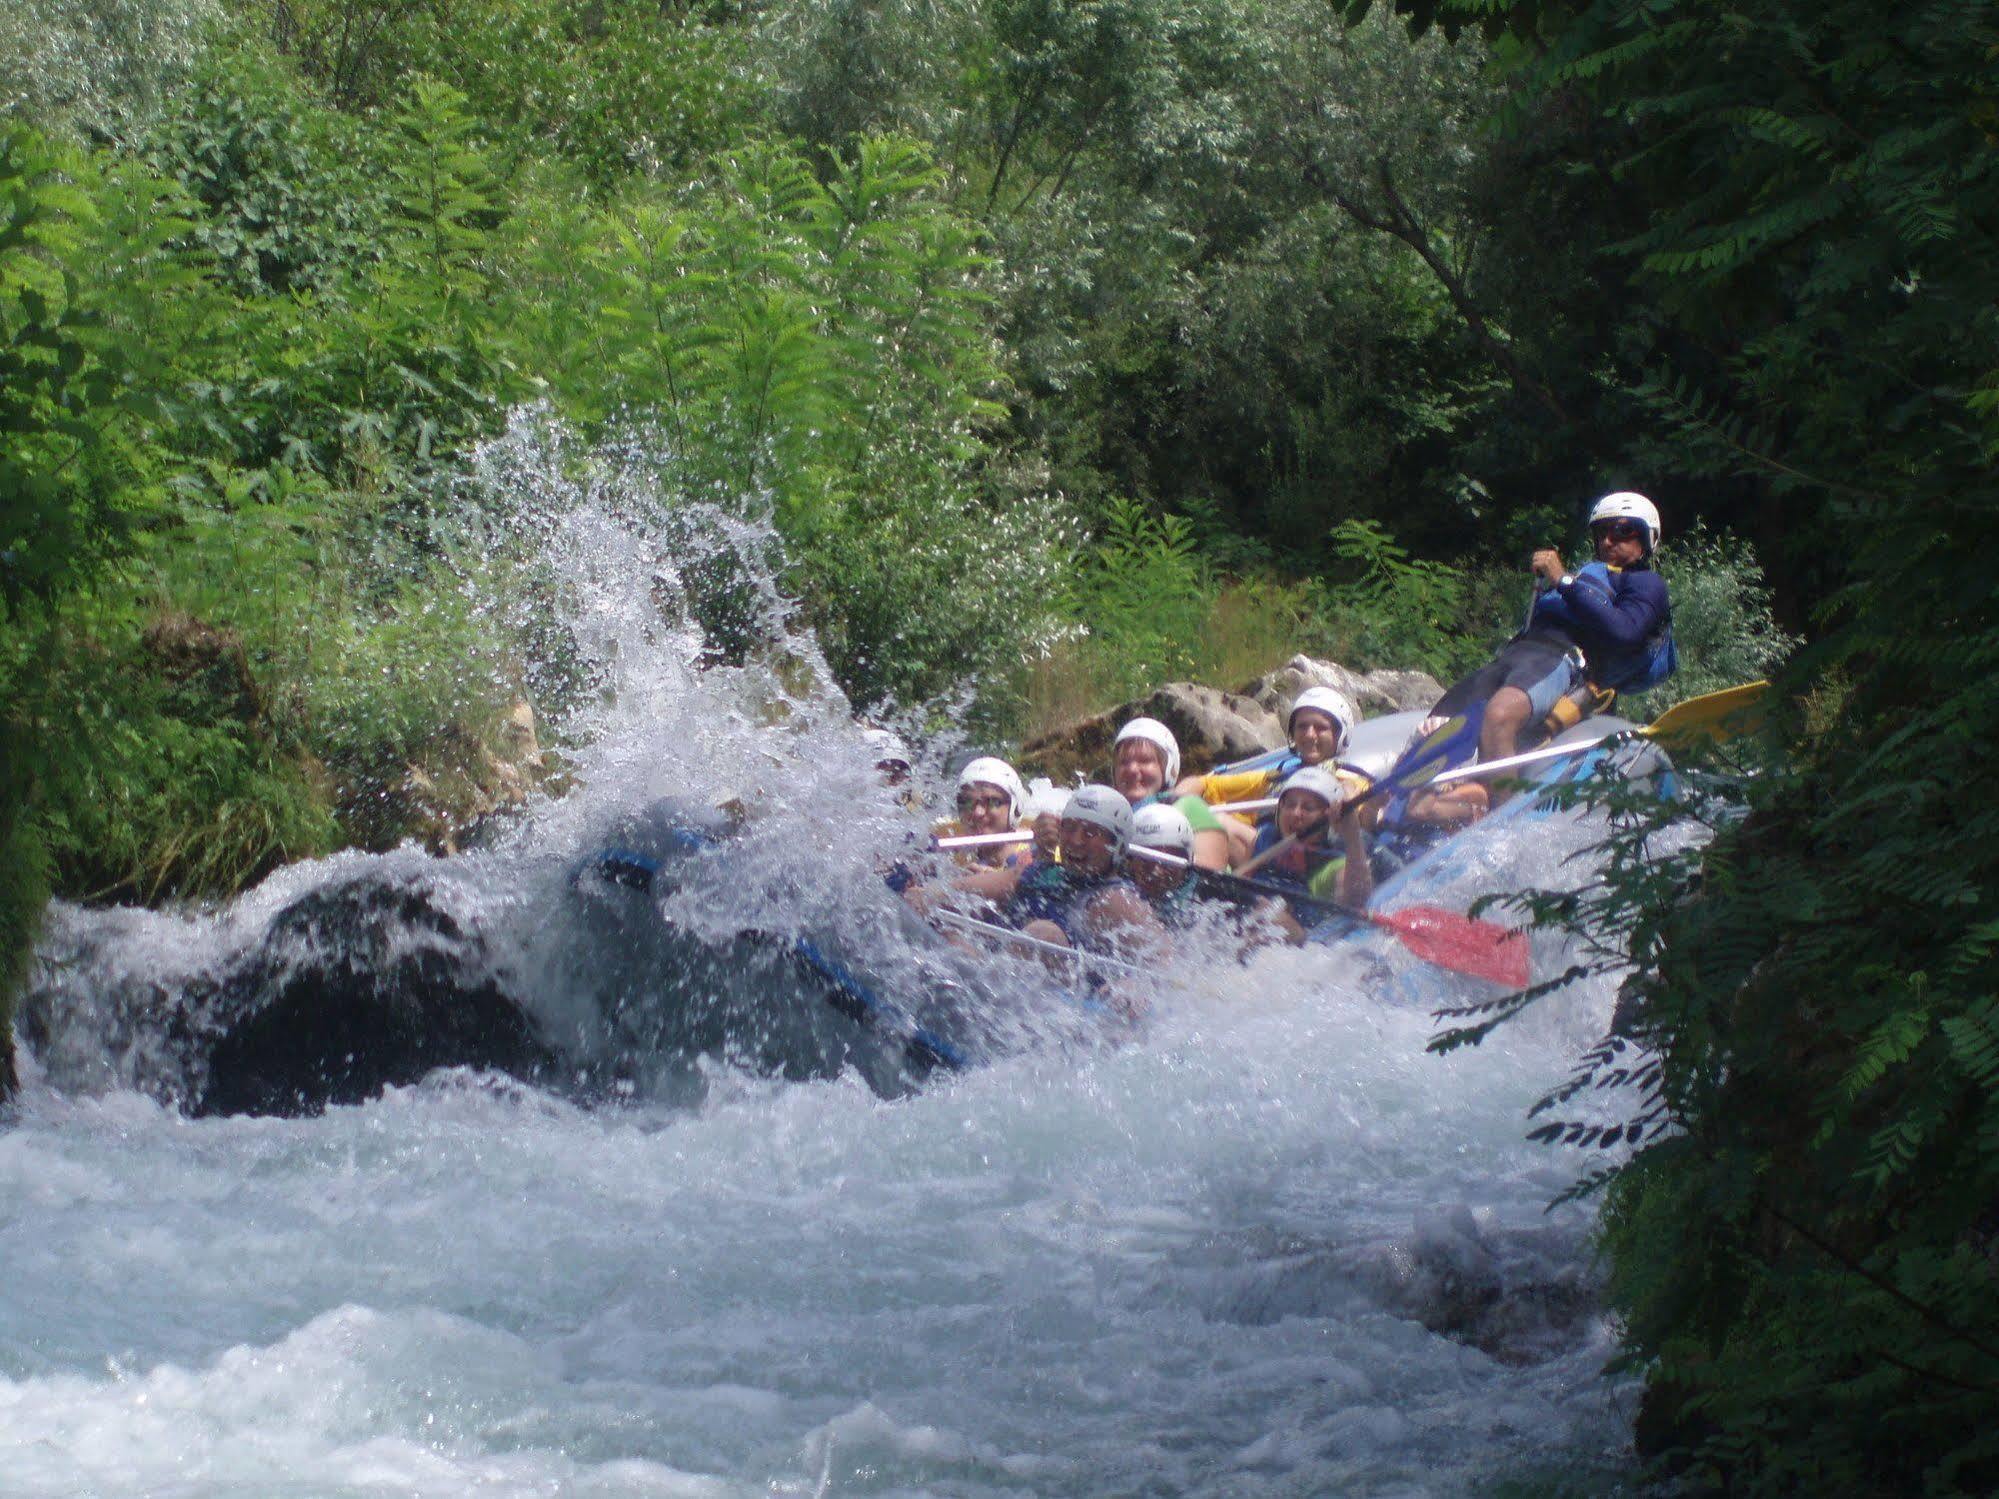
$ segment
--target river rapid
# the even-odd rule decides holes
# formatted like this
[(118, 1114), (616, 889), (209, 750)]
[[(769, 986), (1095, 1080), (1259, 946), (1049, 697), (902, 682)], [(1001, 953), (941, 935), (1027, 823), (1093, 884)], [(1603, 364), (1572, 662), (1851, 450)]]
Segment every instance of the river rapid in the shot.
[[(520, 429), (486, 461), (560, 572), (569, 641), (603, 672), (600, 706), (568, 727), (577, 791), (541, 803), (482, 851), (440, 862), (410, 850), (295, 866), (218, 912), (55, 911), (42, 988), (80, 1016), (137, 978), (169, 991), (242, 949), (285, 902), (337, 878), (422, 876), (435, 882), (566, 1055), (618, 1054), (617, 1084), (590, 1089), (453, 1069), (312, 1118), (186, 1118), (149, 1079), (170, 1040), (123, 1016), (117, 1042), (25, 1051), (23, 1096), (0, 1131), (0, 1494), (176, 1495), (1461, 1495), (1513, 1475), (1615, 1466), (1628, 1441), (1630, 1393), (1600, 1376), (1613, 1341), (1593, 1302), (1586, 1207), (1544, 1208), (1590, 1162), (1525, 1142), (1525, 1110), (1604, 1029), (1611, 997), (1600, 988), (1558, 996), (1474, 1050), (1427, 1055), (1437, 1005), (1487, 996), (1410, 961), (1388, 938), (1187, 964), (1148, 990), (1152, 1014), (1130, 1035), (1063, 1033), (886, 1097), (853, 1071), (792, 1081), (718, 1054), (643, 1056), (665, 1031), (621, 1022), (640, 983), (581, 911), (570, 872), (634, 810), (663, 795), (744, 804), (764, 879), (658, 897), (666, 915), (842, 933), (891, 977), (931, 959), (891, 922), (872, 870), (924, 822), (874, 788), (861, 739), (763, 567), (744, 570), (775, 647), (719, 666), (694, 627), (662, 604), (661, 533), (635, 461), (611, 461), (584, 484), (545, 430)], [(1482, 881), (1557, 876), (1587, 829), (1521, 820), (1497, 826), (1454, 876), (1466, 901)], [(932, 780), (952, 745), (923, 751)]]

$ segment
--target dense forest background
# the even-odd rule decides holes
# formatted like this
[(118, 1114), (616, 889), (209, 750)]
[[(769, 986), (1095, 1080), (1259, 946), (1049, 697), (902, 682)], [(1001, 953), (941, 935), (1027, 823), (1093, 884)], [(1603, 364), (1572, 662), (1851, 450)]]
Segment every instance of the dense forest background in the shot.
[[(1607, 911), (1636, 936), (1633, 996), (1659, 1064), (1601, 1077), (1640, 1090), (1645, 1149), (1599, 1185), (1631, 1356), (1649, 1374), (1645, 1445), (1696, 1481), (1741, 1492), (1978, 1492), (1994, 1485), (1999, 1351), (1999, 985), (1995, 985), (1994, 458), (1998, 443), (1999, 22), (1990, 3), (1785, 3), (1238, 0), (659, 0), (18, 0), (0, 16), (0, 973), (18, 974), (45, 898), (224, 895), (286, 859), (403, 836), (412, 770), (436, 786), (478, 759), (525, 697), (558, 743), (578, 681), (532, 600), (551, 583), (470, 454), (514, 419), (644, 448), (666, 498), (770, 521), (789, 588), (857, 705), (953, 706), (998, 739), (1178, 674), (1232, 684), (1297, 649), (1452, 674), (1508, 632), (1529, 547), (1572, 543), (1593, 494), (1635, 486), (1666, 509), (1689, 692), (1787, 666), (1768, 764), (1715, 786), (1733, 810), (1701, 857), (1626, 872)], [(752, 649), (721, 575), (700, 605), (717, 652)]]

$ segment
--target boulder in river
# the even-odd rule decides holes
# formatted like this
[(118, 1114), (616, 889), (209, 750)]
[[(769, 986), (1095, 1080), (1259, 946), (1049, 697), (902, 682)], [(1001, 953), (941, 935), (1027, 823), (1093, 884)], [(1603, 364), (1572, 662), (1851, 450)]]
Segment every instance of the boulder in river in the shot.
[(221, 984), (215, 1014), (226, 1018), (206, 1048), (205, 1084), (188, 1103), (192, 1114), (294, 1114), (365, 1100), (391, 1085), (409, 1085), (440, 1066), (487, 1068), (533, 1078), (553, 1061), (523, 1010), (499, 986), (460, 922), (432, 900), (424, 883), (363, 880), (313, 890), (275, 916), (260, 948)]
[[(508, 993), (482, 939), (452, 909), (448, 891), (423, 875), (375, 873), (319, 885), (282, 907), (246, 945), (222, 961), (178, 974), (160, 967), (137, 972), (88, 950), (55, 950), (21, 1000), (19, 1038), (58, 1087), (136, 1087), (196, 1115), (255, 1113), (297, 1116), (360, 1101), (448, 1066), (494, 1069), (531, 1079), (543, 1077), (555, 1059), (522, 1006)], [(137, 912), (102, 938), (113, 944), (133, 941), (146, 918)]]

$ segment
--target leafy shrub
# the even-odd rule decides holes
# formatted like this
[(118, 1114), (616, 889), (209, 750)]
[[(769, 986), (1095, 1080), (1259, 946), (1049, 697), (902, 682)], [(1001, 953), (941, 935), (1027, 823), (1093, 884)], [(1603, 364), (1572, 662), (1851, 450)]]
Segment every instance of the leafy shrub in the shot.
[(1680, 666), (1674, 677), (1640, 699), (1651, 716), (1677, 701), (1770, 676), (1799, 645), (1798, 639), (1777, 627), (1773, 613), (1771, 593), (1751, 545), (1737, 537), (1699, 527), (1662, 547), (1657, 568), (1670, 589)]
[(39, 815), (60, 887), (75, 897), (152, 900), (169, 895), (226, 896), (285, 861), (328, 851), (337, 843), (330, 809), (304, 773), (295, 747), (280, 742), (257, 710), (246, 666), (239, 675), (227, 662), (242, 651), (235, 637), (200, 627), (219, 660), (164, 663), (138, 639), (121, 633), (63, 637), (50, 694), (71, 705), (70, 727), (91, 750), (44, 790)]
[(43, 129), (73, 137), (128, 137), (155, 113), (201, 58), (219, 11), (217, 0), (13, 0), (0, 10), (0, 120), (14, 115)]
[(140, 137), (143, 153), (159, 172), (174, 179), (201, 210), (192, 224), (191, 241), (230, 288), (239, 293), (333, 292), (381, 253), (379, 241), (393, 207), (389, 187), (401, 165), (377, 133), (346, 116), (313, 104), (290, 71), (268, 59), (260, 48), (241, 43), (214, 48), (175, 97), (172, 108)]
[(1118, 680), (1132, 688), (1189, 673), (1216, 585), (1195, 548), (1190, 525), (1182, 516), (1151, 514), (1134, 501), (1113, 501), (1101, 538), (1080, 559), (1069, 582), (1067, 603), (1073, 620), (1115, 660)]
[(1378, 521), (1350, 518), (1333, 529), (1330, 547), (1349, 577), (1329, 590), (1329, 607), (1353, 642), (1357, 665), (1423, 669), (1448, 682), (1485, 659), (1506, 634), (1489, 638), (1468, 615), (1473, 586), (1465, 570), (1436, 560), (1413, 558)]
[(841, 686), (859, 703), (920, 703), (992, 684), (1053, 635), (1060, 622), (1056, 603), (1076, 545), (1071, 522), (1058, 502), (1044, 497), (1000, 507), (983, 499), (964, 479), (947, 470), (899, 491), (868, 485), (843, 507), (839, 525), (821, 530), (799, 569), (807, 583), (808, 614)]

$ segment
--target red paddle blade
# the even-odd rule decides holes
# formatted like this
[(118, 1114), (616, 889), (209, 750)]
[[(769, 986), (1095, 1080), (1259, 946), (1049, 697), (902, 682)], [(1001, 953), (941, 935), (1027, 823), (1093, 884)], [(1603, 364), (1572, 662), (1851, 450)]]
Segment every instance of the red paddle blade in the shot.
[(1439, 967), (1515, 989), (1526, 988), (1530, 980), (1529, 945), (1525, 932), (1437, 907), (1418, 905), (1387, 912), (1363, 912), (1369, 921), (1392, 932), (1412, 954)]

